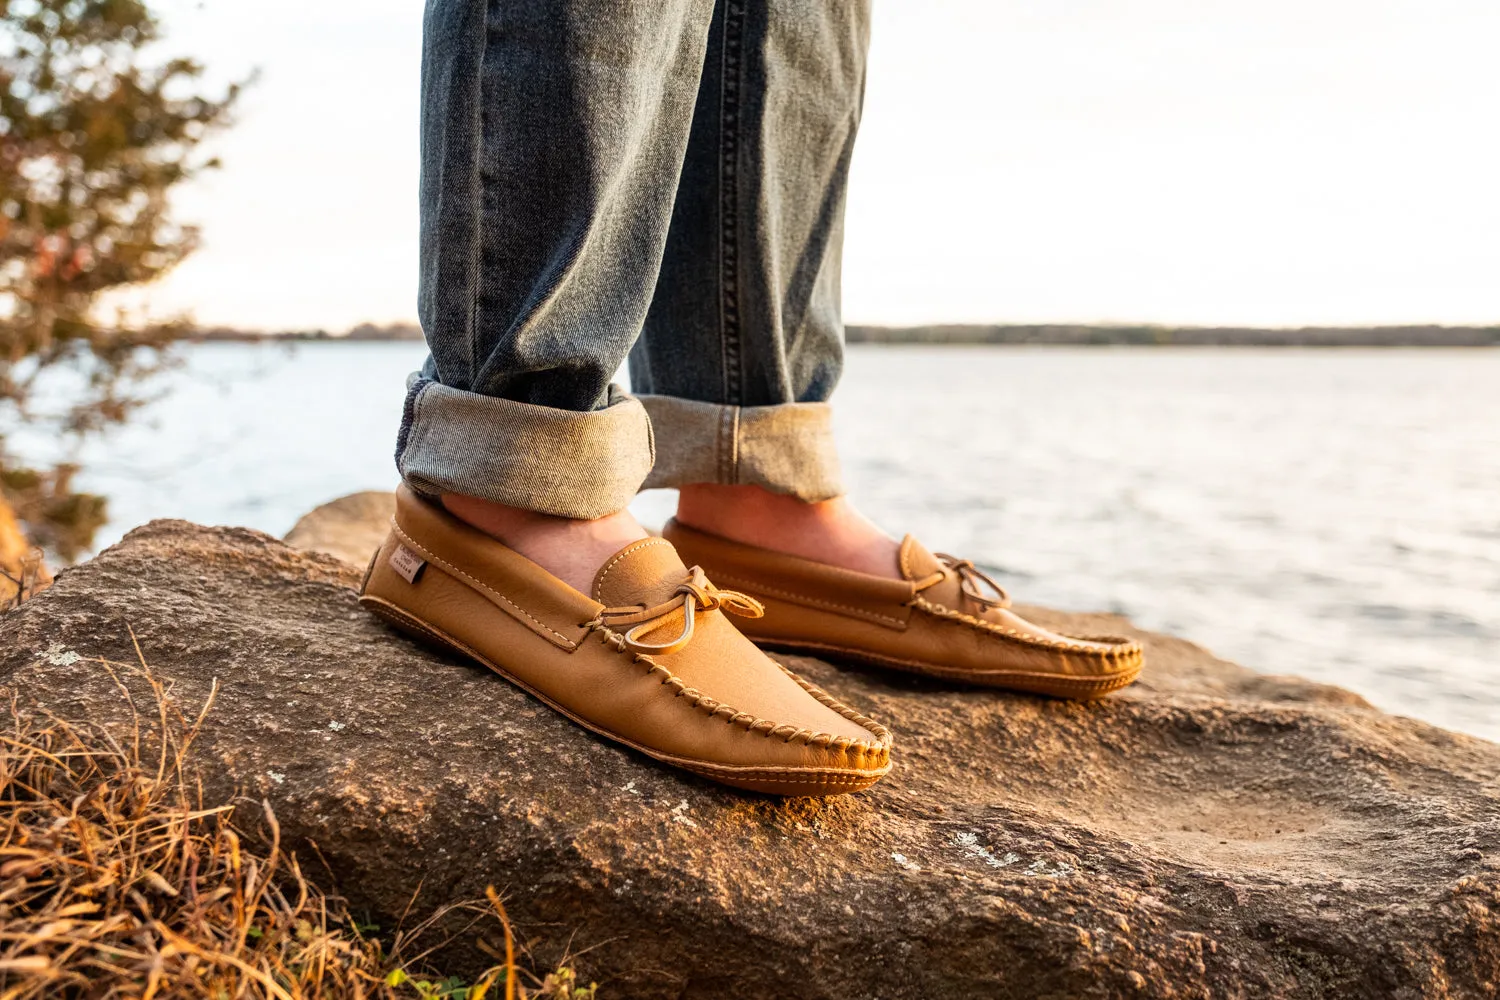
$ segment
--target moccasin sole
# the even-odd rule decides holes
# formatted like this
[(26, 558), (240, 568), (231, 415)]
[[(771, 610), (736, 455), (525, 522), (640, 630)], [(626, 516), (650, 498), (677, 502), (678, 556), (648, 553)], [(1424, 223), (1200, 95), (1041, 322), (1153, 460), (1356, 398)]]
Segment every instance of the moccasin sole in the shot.
[(893, 670), (979, 686), (999, 688), (1072, 700), (1089, 700), (1101, 698), (1134, 682), (1142, 672), (1143, 660), (1124, 670), (1096, 676), (1046, 673), (1031, 671), (977, 671), (948, 667), (941, 664), (897, 658), (861, 650), (802, 640), (782, 640), (757, 636), (752, 639), (764, 649), (841, 658)]

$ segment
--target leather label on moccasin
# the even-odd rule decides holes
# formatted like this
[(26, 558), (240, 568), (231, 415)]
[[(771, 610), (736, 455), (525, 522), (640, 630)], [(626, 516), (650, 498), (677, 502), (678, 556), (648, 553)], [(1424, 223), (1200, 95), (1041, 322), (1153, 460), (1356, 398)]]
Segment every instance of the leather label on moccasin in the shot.
[(394, 548), (389, 559), (390, 566), (409, 583), (415, 584), (417, 577), (426, 565), (426, 561), (403, 545), (399, 545)]

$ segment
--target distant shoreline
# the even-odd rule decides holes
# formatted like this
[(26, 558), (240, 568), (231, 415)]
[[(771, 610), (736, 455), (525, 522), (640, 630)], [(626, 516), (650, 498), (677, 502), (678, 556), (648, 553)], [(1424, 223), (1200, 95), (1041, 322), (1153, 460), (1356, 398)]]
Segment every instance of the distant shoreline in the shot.
[[(956, 324), (902, 327), (851, 325), (845, 329), (848, 344), (1092, 346), (1184, 346), (1339, 347), (1500, 347), (1500, 325), (1479, 327), (1419, 326), (1263, 328), (1242, 327), (1184, 327), (1141, 325), (1004, 325)], [(422, 340), (419, 326), (400, 323), (383, 326), (363, 324), (339, 333), (320, 330), (269, 332), (219, 328), (201, 330), (190, 338), (193, 342), (394, 342)]]

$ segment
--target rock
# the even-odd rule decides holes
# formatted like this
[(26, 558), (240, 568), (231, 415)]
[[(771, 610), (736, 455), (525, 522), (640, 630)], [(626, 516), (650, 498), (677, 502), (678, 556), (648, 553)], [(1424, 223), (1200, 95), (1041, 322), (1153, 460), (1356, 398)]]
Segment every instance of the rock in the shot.
[(299, 549), (324, 553), (363, 568), (386, 535), (395, 509), (395, 494), (388, 491), (366, 491), (348, 495), (322, 505), (302, 517), (284, 537), (287, 544)]
[[(151, 667), (189, 705), (221, 687), (196, 748), (209, 797), (268, 798), (291, 845), (314, 841), (339, 889), (389, 927), (421, 885), (414, 913), (497, 886), (538, 966), (569, 953), (606, 996), (660, 998), (1493, 997), (1500, 980), (1500, 746), (1376, 711), (1338, 689), (1253, 675), (1181, 641), (1133, 631), (1115, 618), (1049, 615), (1047, 621), (1136, 633), (1148, 645), (1148, 682), (1098, 703), (1076, 704), (938, 684), (793, 658), (794, 667), (894, 728), (898, 750), (895, 772), (870, 792), (828, 800), (778, 800), (737, 793), (662, 767), (583, 732), (495, 676), (411, 644), (359, 610), (353, 596), (359, 570), (250, 531), (154, 521), (0, 620), (0, 685), (66, 716), (123, 726), (126, 704), (95, 657), (133, 661), (132, 628)], [(444, 958), (460, 967), (489, 962), (461, 937)]]
[(9, 504), (0, 496), (0, 609), (6, 608), (19, 599), (24, 600), (50, 585), (53, 578), (44, 563), (40, 552), (28, 539)]

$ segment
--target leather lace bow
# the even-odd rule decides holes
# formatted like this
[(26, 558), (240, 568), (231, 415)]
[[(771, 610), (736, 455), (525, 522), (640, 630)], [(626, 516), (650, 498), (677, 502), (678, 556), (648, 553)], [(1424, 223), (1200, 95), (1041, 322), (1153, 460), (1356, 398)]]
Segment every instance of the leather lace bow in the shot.
[[(962, 594), (985, 609), (1007, 608), (1011, 603), (1007, 591), (985, 573), (977, 568), (971, 560), (957, 558), (945, 553), (935, 553), (936, 558), (942, 562), (945, 568), (914, 584), (917, 593), (947, 579), (950, 572), (958, 574)], [(985, 594), (980, 587), (988, 587), (993, 594)]]
[[(693, 566), (688, 578), (678, 586), (670, 599), (650, 608), (643, 604), (602, 609), (599, 616), (600, 623), (613, 627), (632, 626), (622, 635), (626, 647), (637, 653), (664, 655), (683, 649), (693, 638), (696, 612), (718, 609), (744, 617), (755, 618), (763, 616), (764, 608), (760, 602), (743, 593), (716, 588), (710, 583), (701, 567)], [(648, 633), (657, 627), (658, 620), (679, 609), (683, 608), (683, 626), (679, 635), (669, 641), (661, 643), (644, 642), (637, 636)]]

